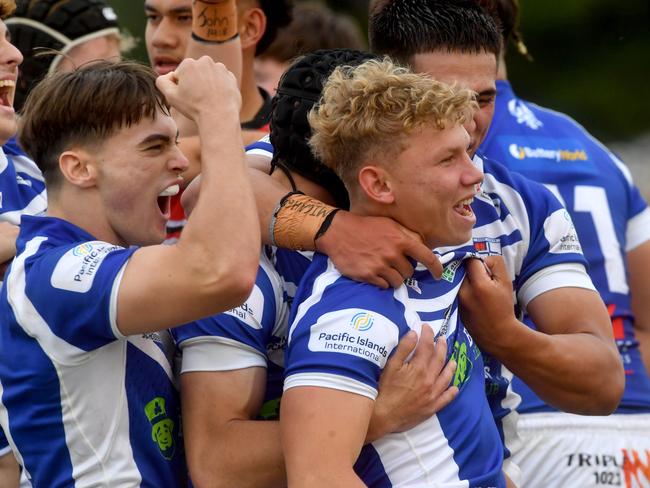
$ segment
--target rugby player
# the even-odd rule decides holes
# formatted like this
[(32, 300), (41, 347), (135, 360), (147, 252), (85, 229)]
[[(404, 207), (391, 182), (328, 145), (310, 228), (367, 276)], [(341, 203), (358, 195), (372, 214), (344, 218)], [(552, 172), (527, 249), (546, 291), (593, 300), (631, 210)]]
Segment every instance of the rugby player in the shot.
[[(566, 206), (573, 219), (589, 265), (588, 270), (596, 288), (608, 307), (615, 340), (625, 369), (625, 391), (615, 413), (606, 417), (580, 417), (563, 413), (549, 405), (516, 377), (512, 388), (522, 396), (518, 429), (523, 439), (522, 448), (512, 456), (522, 470), (524, 487), (564, 486), (601, 486), (609, 480), (614, 484), (631, 484), (634, 479), (650, 482), (650, 474), (642, 470), (650, 455), (650, 383), (647, 370), (650, 360), (648, 353), (644, 366), (642, 346), (650, 347), (650, 281), (650, 212), (624, 163), (569, 116), (539, 106), (518, 97), (507, 78), (504, 50), (499, 61), (496, 84), (497, 92), (493, 121), (480, 149), (485, 155), (503, 162), (510, 169), (547, 185)], [(523, 53), (527, 53), (518, 30), (519, 8), (517, 0), (497, 0), (495, 14), (501, 25), (505, 45), (511, 41)], [(526, 319), (531, 328), (536, 325)]]
[[(484, 353), (488, 354), (488, 391), (496, 418), (502, 418), (507, 449), (517, 449), (513, 408), (518, 402), (508, 394), (511, 374), (515, 373), (546, 402), (562, 410), (584, 414), (609, 414), (617, 407), (624, 388), (623, 368), (615, 346), (610, 323), (605, 306), (595, 290), (582, 265), (561, 265), (557, 262), (540, 266), (543, 255), (526, 241), (541, 231), (558, 255), (581, 250), (575, 233), (555, 240), (559, 234), (554, 228), (559, 222), (532, 219), (520, 211), (537, 205), (534, 196), (513, 192), (501, 185), (495, 205), (508, 207), (513, 218), (528, 220), (531, 233), (513, 234), (495, 248), (475, 237), (475, 243), (488, 254), (503, 254), (506, 259), (509, 280), (513, 281), (519, 308), (526, 311), (537, 326), (537, 331), (520, 322), (500, 319), (491, 304), (490, 292), (497, 281), (472, 280), (472, 268), (461, 292), (461, 306), (469, 329)], [(390, 0), (374, 2), (371, 12), (369, 32), (372, 50), (388, 54), (413, 67), (415, 71), (428, 73), (443, 81), (459, 83), (476, 91), (480, 109), (475, 117), (470, 151), (474, 152), (483, 140), (492, 119), (496, 89), (495, 81), (501, 48), (501, 39), (494, 22), (484, 10), (472, 2), (455, 3), (443, 0), (433, 0), (407, 4)], [(503, 182), (507, 175), (502, 166), (484, 160), (485, 192), (489, 180), (495, 177)], [(517, 481), (518, 475), (512, 471), (512, 480)], [(481, 38), (486, 31), (493, 34)]]
[[(255, 207), (245, 167), (239, 121), (240, 100), (236, 80), (224, 67), (207, 58), (183, 61), (173, 73), (157, 78), (151, 69), (132, 63), (99, 62), (69, 73), (56, 73), (33, 90), (26, 104), (19, 132), (19, 141), (43, 171), (48, 189), (48, 209), (46, 217), (22, 217), (17, 256), (8, 271), (0, 297), (0, 379), (2, 386), (0, 422), (23, 469), (23, 477), (36, 487), (91, 486), (185, 486), (186, 469), (180, 435), (179, 402), (170, 360), (174, 348), (164, 329), (237, 306), (249, 295), (255, 278), (260, 242)], [(210, 197), (199, 200), (178, 245), (162, 246), (171, 195), (176, 192), (187, 161), (176, 146), (177, 128), (169, 113), (170, 104), (196, 122), (202, 135), (215, 129), (221, 136), (205, 138), (202, 187)]]
[[(269, 0), (228, 0), (224, 2), (192, 2), (188, 0), (145, 0), (144, 7), (147, 20), (145, 32), (145, 39), (148, 56), (152, 67), (160, 75), (170, 72), (186, 57), (197, 58), (203, 55), (209, 55), (217, 62), (223, 62), (239, 81), (242, 98), (241, 115), (244, 143), (253, 142), (267, 133), (270, 114), (270, 95), (255, 84), (253, 69), (254, 56), (265, 49), (274, 39), (279, 28), (288, 23), (291, 17), (292, 1), (273, 2)], [(185, 185), (200, 172), (201, 151), (200, 141), (196, 134), (196, 127), (179, 114), (175, 114), (181, 135), (179, 145), (191, 164), (185, 175)], [(169, 222), (167, 243), (175, 243), (185, 224), (185, 214), (181, 205), (179, 196), (172, 198), (172, 215)], [(208, 16), (217, 15), (228, 19), (229, 31), (217, 33), (203, 27), (206, 23), (202, 16), (206, 8), (210, 9)], [(193, 38), (193, 24), (196, 32)]]
[[(22, 153), (9, 147), (3, 147), (0, 154), (0, 287), (4, 278), (4, 273), (9, 261), (14, 257), (16, 250), (16, 238), (18, 234), (20, 219), (23, 214), (40, 214), (44, 212), (47, 204), (44, 180), (40, 171), (33, 162)], [(21, 53), (11, 42), (11, 36), (3, 20), (0, 20), (0, 77), (2, 81), (0, 119), (0, 145), (4, 145), (16, 133), (16, 118), (13, 106), (19, 66), (23, 59)], [(4, 432), (0, 428), (0, 485), (9, 488), (17, 487), (19, 482), (19, 469)], [(4, 19), (14, 11), (16, 3), (12, 0), (0, 1), (0, 19)]]
[[(300, 267), (311, 260), (299, 253), (267, 248), (260, 258), (260, 267), (253, 292), (243, 305), (227, 312), (174, 329), (172, 334), (182, 352), (181, 375), (185, 445), (191, 478), (194, 486), (277, 486), (287, 484), (280, 442), (278, 418), (283, 377), (289, 306), (296, 289), (288, 279), (292, 269), (286, 269), (287, 262)], [(405, 336), (381, 376), (378, 396), (366, 437), (369, 442), (391, 432), (404, 430), (446, 405), (458, 390), (455, 386), (447, 388), (454, 371), (455, 361), (449, 361), (443, 372), (439, 373), (446, 360), (446, 341), (441, 341), (434, 347), (431, 330), (425, 326), (423, 337), (414, 354), (415, 334)], [(306, 56), (289, 69), (284, 79), (289, 84), (317, 66), (328, 72), (340, 64), (355, 65), (374, 57), (368, 53), (349, 50), (340, 50)], [(296, 109), (295, 100), (280, 96), (274, 99), (274, 116), (295, 111), (295, 120), (304, 118), (306, 113)], [(328, 200), (333, 200), (326, 189), (293, 173), (303, 192)], [(273, 134), (285, 137), (303, 137), (302, 132), (291, 131), (276, 123)], [(406, 358), (412, 354), (413, 358), (405, 364)], [(305, 118), (302, 127), (309, 127)]]
[(21, 1), (13, 15), (6, 22), (14, 43), (20, 50), (24, 57), (16, 93), (15, 108), (20, 111), (30, 90), (47, 75), (57, 71), (69, 71), (87, 62), (100, 59), (120, 60), (121, 52), (132, 48), (133, 39), (120, 32), (116, 13), (105, 0), (36, 0), (27, 2)]
[[(500, 439), (485, 396), (482, 357), (458, 316), (457, 295), (465, 273), (463, 260), (474, 255), (469, 245), (441, 256), (449, 272), (436, 282), (426, 270), (397, 289), (383, 289), (343, 277), (327, 256), (316, 255), (298, 290), (292, 313), (281, 414), (281, 435), (290, 486), (319, 487), (456, 485), (467, 482), (470, 486), (505, 486)], [(338, 67), (324, 86), (322, 99), (309, 117), (314, 132), (309, 142), (319, 159), (341, 176), (350, 197), (351, 213), (389, 216), (421, 235), (429, 248), (467, 243), (476, 219), (470, 205), (483, 176), (467, 154), (470, 138), (462, 124), (477, 107), (471, 90), (451, 88), (424, 75), (415, 75), (386, 61), (368, 61), (356, 68)], [(386, 435), (364, 446), (380, 374), (401, 336), (414, 329), (418, 333), (424, 320), (431, 322), (439, 341), (447, 341), (450, 352), (459, 364), (453, 383), (460, 391), (454, 403), (406, 432)]]

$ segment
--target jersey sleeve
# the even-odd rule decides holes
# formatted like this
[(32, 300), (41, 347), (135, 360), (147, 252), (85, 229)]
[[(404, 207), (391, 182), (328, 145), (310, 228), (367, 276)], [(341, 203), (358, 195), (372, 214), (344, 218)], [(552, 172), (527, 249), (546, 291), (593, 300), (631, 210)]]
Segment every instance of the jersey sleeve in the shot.
[(551, 191), (540, 184), (529, 180), (515, 173), (511, 173), (512, 186), (521, 197), (526, 210), (517, 215), (520, 227), (527, 238), (527, 252), (523, 258), (520, 270), (515, 279), (518, 301), (523, 308), (538, 295), (550, 290), (563, 287), (575, 287), (596, 290), (586, 270), (587, 263), (582, 252), (582, 248), (570, 215)]
[(243, 304), (231, 310), (173, 329), (172, 335), (182, 352), (182, 362), (181, 373), (197, 371), (225, 371), (241, 369), (249, 367), (267, 367), (267, 348), (272, 341), (275, 333), (286, 330), (286, 323), (288, 319), (288, 309), (280, 281), (277, 275), (266, 258), (262, 256), (255, 284), (251, 294)]
[(343, 279), (343, 284), (335, 284), (320, 295), (318, 286), (314, 286), (315, 294), (309, 297), (305, 309), (297, 314), (291, 328), (286, 359), (286, 377), (284, 387), (285, 391), (293, 387), (310, 386), (329, 388), (355, 393), (372, 399), (376, 399), (379, 376), (400, 338), (400, 332), (406, 325), (403, 312), (393, 305), (393, 290), (380, 290), (372, 286)]
[[(28, 258), (23, 262), (18, 262), (18, 267), (11, 272), (12, 287), (25, 289), (26, 296), (21, 303), (16, 305), (22, 317), (32, 317), (22, 323), (29, 333), (42, 340), (64, 341), (74, 348), (52, 348), (63, 352), (75, 350), (90, 352), (123, 337), (117, 326), (117, 295), (126, 264), (136, 250), (132, 248), (127, 249), (100, 241), (90, 241), (78, 245), (55, 248), (40, 255), (32, 261)], [(71, 361), (71, 357), (60, 357), (59, 361)], [(55, 337), (50, 337), (47, 329)]]
[(260, 140), (248, 145), (245, 149), (247, 154), (257, 155), (267, 157), (268, 159), (272, 159), (274, 151), (272, 144), (270, 142), (270, 137), (267, 135)]
[(629, 217), (627, 222), (626, 235), (626, 246), (625, 251), (628, 252), (650, 240), (650, 209), (647, 203), (634, 183), (627, 167), (616, 157), (612, 156), (614, 161), (625, 178), (629, 189), (628, 198)]

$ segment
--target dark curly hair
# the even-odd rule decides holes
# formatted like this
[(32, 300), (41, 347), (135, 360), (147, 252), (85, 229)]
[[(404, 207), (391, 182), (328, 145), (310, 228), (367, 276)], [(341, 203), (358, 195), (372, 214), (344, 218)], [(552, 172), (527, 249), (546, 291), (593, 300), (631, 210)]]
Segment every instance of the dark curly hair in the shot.
[(349, 208), (349, 200), (346, 188), (334, 171), (322, 164), (313, 154), (307, 142), (312, 134), (307, 115), (320, 98), (323, 87), (329, 76), (336, 67), (344, 65), (357, 66), (370, 59), (378, 59), (378, 56), (362, 51), (347, 49), (332, 49), (330, 50), (319, 50), (299, 58), (288, 69), (280, 80), (277, 92), (272, 101), (272, 108), (270, 140), (274, 148), (272, 166), (292, 171), (318, 184), (329, 191), (340, 208)]

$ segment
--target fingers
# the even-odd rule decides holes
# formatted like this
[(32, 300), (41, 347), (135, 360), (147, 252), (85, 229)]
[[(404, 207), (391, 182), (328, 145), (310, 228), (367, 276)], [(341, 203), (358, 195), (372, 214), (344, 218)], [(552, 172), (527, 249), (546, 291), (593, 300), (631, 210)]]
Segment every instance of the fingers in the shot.
[[(391, 267), (386, 267), (388, 268), (383, 269), (380, 275), (377, 276), (377, 278), (382, 278), (389, 286), (393, 288), (397, 288), (401, 286), (404, 282), (405, 277), (396, 269)], [(409, 273), (406, 277), (410, 276)], [(412, 268), (411, 269), (411, 275), (412, 273)]]
[(390, 363), (397, 364), (400, 368), (402, 365), (413, 351), (418, 343), (418, 337), (415, 331), (412, 330), (405, 334), (398, 344), (393, 355), (387, 363), (386, 368), (388, 368)]
[(458, 394), (458, 388), (454, 386), (450, 386), (447, 390), (443, 391), (435, 400), (433, 404), (433, 413), (437, 413), (452, 402)]
[(484, 262), (492, 276), (492, 278), (498, 281), (509, 281), (504, 259), (500, 256), (488, 256)]
[(403, 251), (405, 255), (409, 256), (426, 267), (435, 279), (440, 279), (443, 272), (443, 267), (436, 255), (424, 244), (418, 240), (410, 239), (405, 242)]
[(435, 353), (434, 331), (428, 324), (422, 324), (420, 335), (420, 339), (415, 350), (411, 363), (416, 364), (418, 363), (423, 365), (426, 371), (428, 368)]

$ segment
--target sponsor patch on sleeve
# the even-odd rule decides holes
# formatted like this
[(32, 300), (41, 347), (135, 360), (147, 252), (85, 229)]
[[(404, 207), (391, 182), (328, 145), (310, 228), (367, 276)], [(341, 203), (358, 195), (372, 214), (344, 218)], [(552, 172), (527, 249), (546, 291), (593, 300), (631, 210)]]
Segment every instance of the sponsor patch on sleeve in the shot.
[(264, 297), (262, 292), (256, 283), (251, 293), (251, 294), (243, 304), (226, 312), (225, 313), (238, 319), (254, 329), (262, 329), (262, 319), (264, 307)]
[(385, 365), (388, 357), (399, 341), (399, 330), (397, 325), (381, 314), (361, 309), (346, 309), (324, 314), (318, 320), (316, 324), (311, 327), (308, 347), (311, 352), (334, 352), (356, 356), (372, 362), (382, 369)]
[(87, 293), (92, 287), (96, 274), (107, 255), (114, 251), (122, 249), (122, 247), (110, 244), (100, 241), (93, 241), (80, 244), (66, 252), (60, 259), (55, 268), (51, 277), (51, 283), (52, 287), (63, 290), (81, 293)]
[(559, 209), (550, 215), (546, 220), (544, 224), (545, 235), (550, 247), (549, 252), (554, 254), (573, 253), (582, 254), (582, 248), (576, 231), (569, 213), (564, 209)]

